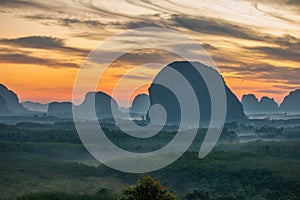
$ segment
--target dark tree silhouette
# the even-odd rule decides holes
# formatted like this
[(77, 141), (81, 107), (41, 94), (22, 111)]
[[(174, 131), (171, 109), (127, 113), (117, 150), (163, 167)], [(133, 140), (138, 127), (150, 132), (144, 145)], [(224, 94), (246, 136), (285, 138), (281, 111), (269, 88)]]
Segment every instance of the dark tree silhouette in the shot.
[(154, 179), (153, 177), (144, 175), (138, 180), (137, 184), (131, 187), (127, 186), (122, 189), (122, 195), (120, 199), (121, 200), (176, 200), (176, 196), (168, 191), (168, 189), (162, 186), (160, 182)]

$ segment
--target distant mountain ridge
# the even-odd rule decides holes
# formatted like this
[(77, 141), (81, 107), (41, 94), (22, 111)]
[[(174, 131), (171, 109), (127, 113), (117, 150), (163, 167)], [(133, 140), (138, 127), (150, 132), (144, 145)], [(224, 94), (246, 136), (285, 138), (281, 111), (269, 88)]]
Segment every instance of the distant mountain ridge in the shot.
[(0, 116), (3, 115), (7, 115), (11, 114), (11, 111), (8, 109), (7, 104), (5, 100), (1, 95), (0, 97)]
[(283, 102), (279, 105), (275, 101), (273, 98), (266, 97), (266, 96), (262, 97), (260, 101), (258, 99), (254, 94), (243, 95), (241, 102), (243, 105), (246, 114), (276, 114), (285, 113), (289, 114), (296, 113), (300, 113), (300, 89), (299, 89), (292, 91), (284, 98)]
[[(177, 61), (179, 62), (174, 62), (163, 68), (154, 79), (149, 89), (150, 104), (153, 105), (157, 104), (161, 104), (165, 109), (167, 113), (167, 123), (172, 124), (178, 124), (181, 119), (180, 108), (179, 103), (177, 99), (171, 91), (164, 87), (155, 83), (156, 79), (168, 77), (168, 78), (173, 79), (167, 73), (167, 67), (174, 69), (184, 76), (185, 78), (190, 84), (195, 92), (198, 100), (200, 112), (200, 117), (202, 122), (206, 123), (210, 121), (211, 115), (211, 104), (210, 95), (208, 89), (204, 80), (195, 68), (194, 66), (201, 68), (209, 78), (218, 78), (221, 76), (216, 70), (201, 63), (197, 62)], [(236, 96), (233, 93), (226, 84), (222, 77), (225, 89), (227, 101), (227, 108), (226, 121), (230, 121), (243, 120), (247, 118), (243, 111), (243, 107)], [(177, 82), (174, 80), (174, 84)]]
[[(227, 120), (234, 120), (245, 119), (246, 117), (244, 113), (251, 114), (259, 113), (263, 114), (290, 113), (300, 113), (300, 89), (298, 89), (289, 93), (279, 107), (273, 98), (266, 97), (262, 97), (260, 101), (252, 94), (244, 95), (240, 103), (236, 97), (229, 88), (225, 84), (228, 104)], [(48, 104), (43, 104), (32, 102), (26, 102), (20, 103), (17, 95), (2, 84), (0, 84), (0, 116), (21, 115), (34, 115), (43, 112), (50, 116), (63, 117), (72, 118), (72, 108), (73, 104), (70, 102), (52, 102)], [(120, 113), (119, 117), (122, 117), (122, 112), (115, 99), (114, 99), (109, 95), (102, 92), (87, 92), (83, 103), (75, 107), (81, 114), (83, 118), (87, 117), (84, 111), (91, 108), (92, 98), (95, 98), (96, 113), (99, 119), (111, 118), (112, 116), (111, 104), (113, 109), (115, 109), (116, 113)], [(134, 113), (139, 115), (138, 118), (147, 113), (150, 106), (159, 103), (166, 105), (168, 110), (173, 106), (171, 101), (163, 101), (164, 98), (169, 99), (170, 95), (163, 89), (152, 84), (149, 90), (149, 96), (145, 94), (140, 94), (135, 97), (130, 108), (130, 114)], [(203, 80), (193, 77), (188, 77), (198, 93), (198, 98), (203, 98), (200, 91), (203, 86)], [(184, 67), (181, 66), (189, 66), (186, 62), (175, 62), (170, 64), (170, 66), (179, 71), (183, 71)], [(202, 114), (207, 119), (209, 116), (209, 112), (207, 98), (205, 97), (206, 103), (202, 104)], [(173, 115), (178, 118), (178, 110), (172, 108)], [(184, 75), (188, 75), (185, 73), (191, 73), (187, 67), (187, 71), (183, 72)], [(203, 65), (202, 67), (208, 67)], [(200, 80), (200, 84), (197, 82)]]
[(147, 110), (148, 111), (150, 106), (150, 102), (149, 95), (145, 94), (138, 94), (134, 99), (132, 103), (131, 110), (130, 110), (132, 114), (138, 114), (143, 115), (147, 114)]
[[(26, 115), (30, 113), (29, 111), (22, 106), (19, 102), (18, 96), (12, 91), (2, 84), (0, 84), (0, 95), (2, 98), (1, 102), (2, 106), (1, 105), (2, 109), (6, 110), (6, 115), (7, 114), (14, 115)], [(6, 107), (8, 108), (6, 109), (5, 107)], [(6, 106), (5, 105), (6, 103)], [(8, 112), (7, 110), (8, 109)]]
[(33, 111), (42, 112), (47, 112), (48, 110), (48, 106), (49, 106), (48, 102), (47, 104), (44, 104), (36, 102), (28, 101), (24, 101), (26, 102), (21, 102), (21, 103), (23, 106), (24, 107), (29, 110)]
[(68, 118), (72, 118), (72, 108), (73, 104), (70, 102), (53, 102), (49, 104), (48, 109), (47, 115), (52, 116)]
[(281, 104), (279, 109), (281, 112), (294, 113), (300, 113), (300, 89), (298, 89), (291, 92), (286, 96)]
[(116, 100), (109, 95), (103, 92), (98, 91), (100, 92), (88, 92), (85, 96), (85, 98), (83, 102), (75, 108), (78, 112), (80, 118), (89, 118), (91, 117), (90, 112), (95, 109), (98, 119), (102, 119), (111, 118), (113, 117), (112, 110), (114, 110), (118, 115), (119, 111), (119, 107)]
[(265, 96), (263, 97), (259, 100), (258, 99), (254, 94), (249, 94), (247, 95), (243, 95), (241, 102), (244, 108), (245, 113), (248, 114), (261, 114), (265, 113), (266, 114), (277, 113), (278, 111), (278, 105), (273, 98), (270, 98)]

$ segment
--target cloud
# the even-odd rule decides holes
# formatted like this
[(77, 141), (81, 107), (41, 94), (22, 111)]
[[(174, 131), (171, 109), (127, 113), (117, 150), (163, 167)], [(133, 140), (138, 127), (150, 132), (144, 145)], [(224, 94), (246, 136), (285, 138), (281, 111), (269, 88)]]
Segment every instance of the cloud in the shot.
[(127, 75), (120, 74), (122, 75), (115, 75), (116, 78), (128, 79), (135, 80), (142, 80), (151, 82), (152, 80), (154, 78), (148, 75), (131, 75), (125, 74)]
[(81, 20), (73, 18), (62, 18), (57, 21), (64, 26), (68, 26), (77, 25), (79, 24), (88, 26), (93, 27), (104, 27), (105, 25), (105, 24), (98, 20)]
[(300, 45), (300, 43), (296, 45), (298, 47), (293, 48), (292, 46), (284, 48), (280, 47), (272, 47), (266, 46), (252, 47), (247, 49), (253, 50), (257, 52), (265, 54), (267, 57), (268, 58), (280, 60), (284, 60), (291, 61), (300, 62), (300, 47), (299, 50), (297, 49)]
[(255, 9), (256, 9), (261, 12), (272, 17), (285, 21), (289, 22), (294, 23), (295, 21), (283, 16), (282, 14), (277, 13), (273, 11), (267, 11), (260, 8), (258, 3), (254, 3), (254, 5)]
[(229, 72), (235, 73), (235, 75), (239, 76), (246, 80), (249, 78), (250, 79), (258, 81), (265, 80), (263, 81), (272, 82), (277, 84), (288, 84), (293, 85), (300, 86), (300, 68), (296, 67), (277, 66), (269, 65), (271, 64), (261, 63), (258, 62), (254, 64), (249, 64), (243, 63), (245, 64), (238, 66), (240, 67), (234, 66), (218, 66), (219, 69), (224, 72)]
[(189, 16), (183, 15), (173, 15), (171, 19), (173, 22), (175, 26), (183, 27), (188, 29), (194, 31), (206, 34), (219, 35), (239, 38), (246, 39), (256, 40), (261, 39), (260, 35), (251, 29), (244, 27), (225, 21), (225, 20), (202, 17), (197, 18)]
[(271, 89), (269, 90), (254, 90), (254, 92), (262, 93), (275, 94), (284, 94), (287, 92), (285, 90)]
[(64, 43), (62, 39), (52, 37), (40, 36), (27, 36), (29, 37), (24, 37), (12, 39), (1, 39), (0, 42), (6, 44), (12, 44), (28, 48), (38, 48), (47, 49), (56, 48), (60, 48), (64, 46)]
[(137, 16), (133, 16), (129, 14), (124, 14), (121, 12), (115, 11), (115, 9), (110, 10), (102, 8), (94, 4), (93, 5), (93, 1), (82, 1), (81, 0), (80, 5), (87, 9), (89, 10), (87, 11), (104, 17), (115, 18), (135, 19), (139, 19), (140, 17)]
[(299, 0), (247, 0), (247, 1), (255, 3), (259, 3), (271, 5), (275, 6), (279, 6), (283, 7), (290, 6), (296, 7), (300, 6), (300, 4)]
[(287, 1), (287, 4), (290, 5), (299, 6), (300, 8), (300, 1), (298, 0), (291, 0)]
[(68, 62), (60, 62), (52, 59), (48, 59), (35, 57), (28, 55), (23, 54), (19, 54), (15, 53), (17, 54), (0, 54), (0, 62), (3, 63), (7, 63), (26, 64), (32, 64), (45, 66), (57, 68), (65, 67), (72, 68), (77, 68), (79, 67), (77, 64)]
[(286, 85), (276, 84), (272, 86), (274, 87), (285, 90), (290, 90), (290, 91), (294, 90), (298, 88), (300, 88), (300, 86), (290, 85)]
[(34, 1), (18, 0), (0, 0), (1, 7), (16, 8), (34, 8), (43, 9), (47, 8), (46, 6), (38, 2)]
[(95, 32), (91, 31), (83, 31), (85, 32), (70, 34), (71, 37), (84, 38), (84, 39), (93, 40), (102, 41), (109, 37), (110, 36), (112, 35), (110, 34), (106, 34), (102, 32), (101, 33), (96, 31)]
[(201, 44), (204, 49), (209, 50), (217, 50), (219, 49), (211, 44), (207, 43), (203, 43)]
[(45, 25), (57, 25), (71, 27), (75, 27), (82, 26), (90, 28), (102, 29), (103, 30), (108, 24), (101, 21), (97, 19), (82, 19), (82, 17), (73, 16), (71, 17), (65, 17), (59, 16), (56, 14), (40, 15), (42, 14), (29, 14), (31, 15), (25, 14), (27, 15), (21, 15), (21, 17), (27, 19), (36, 21), (36, 20), (40, 21)]
[(243, 39), (258, 41), (267, 42), (273, 44), (281, 45), (285, 46), (289, 46), (300, 40), (289, 34), (285, 34), (281, 36), (276, 36), (256, 31), (255, 29), (246, 27), (237, 23), (230, 22), (222, 19), (214, 18), (200, 17), (196, 18), (191, 16), (183, 15), (173, 15), (170, 20), (172, 21), (175, 26), (179, 27), (183, 27), (190, 30), (205, 34), (214, 35), (224, 36)]
[(59, 38), (44, 36), (29, 36), (27, 37), (23, 37), (11, 39), (0, 39), (0, 44), (22, 47), (27, 48), (43, 49), (50, 50), (55, 50), (71, 52), (78, 53), (84, 56), (90, 52), (87, 50), (70, 47), (65, 45), (64, 40)]
[[(234, 22), (218, 18), (206, 17), (193, 14), (192, 15), (182, 14), (180, 11), (180, 7), (185, 5), (177, 5), (170, 1), (166, 4), (171, 6), (169, 7), (164, 4), (160, 5), (153, 1), (127, 1), (128, 6), (136, 6), (158, 12), (159, 13), (153, 14), (136, 15), (133, 13), (121, 13), (111, 9), (105, 8), (92, 1), (84, 1), (80, 0), (68, 5), (69, 10), (62, 9), (66, 3), (64, 2), (57, 2), (57, 5), (51, 4), (40, 0), (41, 4), (34, 1), (8, 0), (0, 0), (6, 3), (2, 7), (18, 5), (19, 7), (26, 8), (26, 6), (35, 7), (41, 7), (30, 14), (19, 14), (19, 16), (27, 19), (36, 20), (47, 25), (51, 25), (55, 24), (60, 26), (77, 27), (82, 26), (92, 28), (99, 31), (112, 33), (111, 30), (130, 28), (128, 29), (144, 27), (164, 27), (174, 29), (182, 28), (183, 27), (191, 31), (195, 31), (203, 34), (223, 36), (258, 41), (263, 41), (274, 44), (275, 43), (280, 45), (290, 40), (293, 36), (276, 37), (270, 34), (266, 34), (258, 31), (255, 27), (250, 27)], [(289, 0), (288, 5), (298, 5), (296, 1)], [(255, 4), (257, 0), (249, 0)], [(188, 8), (194, 10), (196, 8), (190, 7)], [(278, 0), (277, 4), (282, 1)], [(177, 8), (174, 10), (172, 6)], [(43, 9), (47, 9), (47, 11), (41, 10)], [(262, 2), (268, 2), (267, 0)]]
[(201, 43), (203, 44), (197, 43), (197, 45), (194, 44), (196, 43), (184, 43), (182, 44), (174, 39), (174, 43), (176, 44), (173, 44), (167, 45), (174, 49), (186, 49), (184, 50), (190, 53), (195, 52), (195, 53), (200, 50), (199, 47), (200, 46), (204, 48), (205, 50), (209, 50), (213, 51), (214, 50), (218, 50), (218, 48), (213, 45), (209, 43)]
[[(280, 37), (270, 38), (271, 41), (274, 41), (274, 43), (279, 44), (277, 45), (288, 47), (293, 46), (297, 46), (299, 47), (300, 42), (299, 39), (289, 34), (286, 34)], [(298, 42), (298, 45), (297, 44)]]
[(161, 27), (161, 25), (160, 25), (154, 21), (148, 20), (147, 21), (143, 20), (144, 21), (131, 21), (124, 24), (125, 27), (131, 29), (146, 27)]
[[(112, 62), (110, 66), (116, 68), (125, 68), (129, 66), (136, 66), (153, 63), (159, 63), (167, 65), (168, 64), (177, 60), (183, 60), (181, 57), (171, 52), (168, 52), (163, 50), (148, 48), (146, 49), (142, 49), (129, 52), (106, 51), (102, 52), (97, 52), (97, 50), (94, 51), (94, 56), (90, 58), (92, 62), (99, 63), (107, 62), (106, 58), (115, 57), (121, 54), (122, 55)], [(97, 56), (95, 55), (100, 55), (102, 56)]]

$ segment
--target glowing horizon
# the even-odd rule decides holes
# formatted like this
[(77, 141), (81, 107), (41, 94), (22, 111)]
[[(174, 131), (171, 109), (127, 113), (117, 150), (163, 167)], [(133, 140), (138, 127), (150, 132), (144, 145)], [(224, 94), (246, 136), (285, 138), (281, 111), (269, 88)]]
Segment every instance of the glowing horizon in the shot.
[[(91, 50), (95, 48), (106, 39), (125, 30), (150, 26), (163, 27), (179, 31), (196, 41), (204, 47), (215, 62), (229, 87), (240, 100), (243, 94), (255, 94), (259, 99), (265, 95), (281, 103), (284, 97), (291, 91), (300, 88), (300, 48), (300, 6), (296, 2), (280, 0), (270, 1), (245, 0), (241, 1), (235, 0), (229, 2), (224, 0), (186, 2), (181, 0), (165, 1), (158, 3), (154, 1), (122, 1), (116, 0), (104, 2), (96, 0), (92, 1), (80, 0), (75, 2), (68, 0), (50, 2), (45, 0), (38, 1), (26, 0), (22, 1), (8, 0), (3, 0), (0, 10), (0, 24), (2, 28), (0, 35), (0, 82), (16, 93), (21, 101), (31, 101), (45, 103), (53, 101), (71, 101), (73, 85), (79, 68)], [(121, 63), (115, 63), (116, 67), (112, 69), (104, 85), (99, 85), (98, 89), (111, 95), (113, 83), (126, 69), (144, 64), (129, 57), (125, 57)], [(160, 69), (142, 67), (131, 76), (126, 77), (127, 81), (123, 89), (123, 94), (119, 94), (117, 100), (121, 106), (125, 104), (123, 99), (129, 85), (138, 84), (141, 79), (151, 82)], [(167, 55), (160, 55), (153, 53), (153, 59), (170, 59)], [(135, 93), (148, 93), (146, 85)]]

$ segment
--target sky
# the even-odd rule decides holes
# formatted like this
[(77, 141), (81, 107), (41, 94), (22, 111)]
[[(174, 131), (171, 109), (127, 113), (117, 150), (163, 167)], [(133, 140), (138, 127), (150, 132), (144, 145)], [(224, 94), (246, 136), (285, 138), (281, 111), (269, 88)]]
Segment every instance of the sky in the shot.
[[(212, 59), (229, 87), (240, 99), (243, 94), (253, 93), (259, 98), (266, 96), (274, 98), (279, 104), (289, 92), (300, 87), (300, 0), (206, 0), (196, 1), (174, 0), (157, 1), (151, 0), (46, 0), (0, 0), (0, 82), (17, 93), (20, 101), (36, 101), (44, 103), (54, 101), (70, 101), (72, 97), (73, 86), (80, 68), (91, 51), (108, 39), (127, 30), (146, 27), (159, 27), (178, 31), (201, 45)], [(166, 63), (174, 61), (179, 58), (168, 52), (164, 52), (150, 49), (129, 52), (112, 63), (96, 88), (111, 95), (121, 76), (123, 80), (118, 84), (120, 88), (115, 96), (120, 105), (124, 105), (130, 88), (138, 86), (136, 91), (131, 94), (131, 98), (138, 93), (146, 93), (151, 81), (164, 65), (147, 65), (147, 63)], [(123, 47), (139, 40), (139, 36), (129, 36), (106, 48), (108, 53), (114, 53), (120, 51)], [(175, 44), (167, 44), (172, 47), (179, 45), (181, 41), (175, 41)], [(84, 93), (74, 99), (82, 100)], [(192, 52), (194, 50), (187, 45), (184, 47)], [(147, 37), (152, 37), (150, 32)]]

